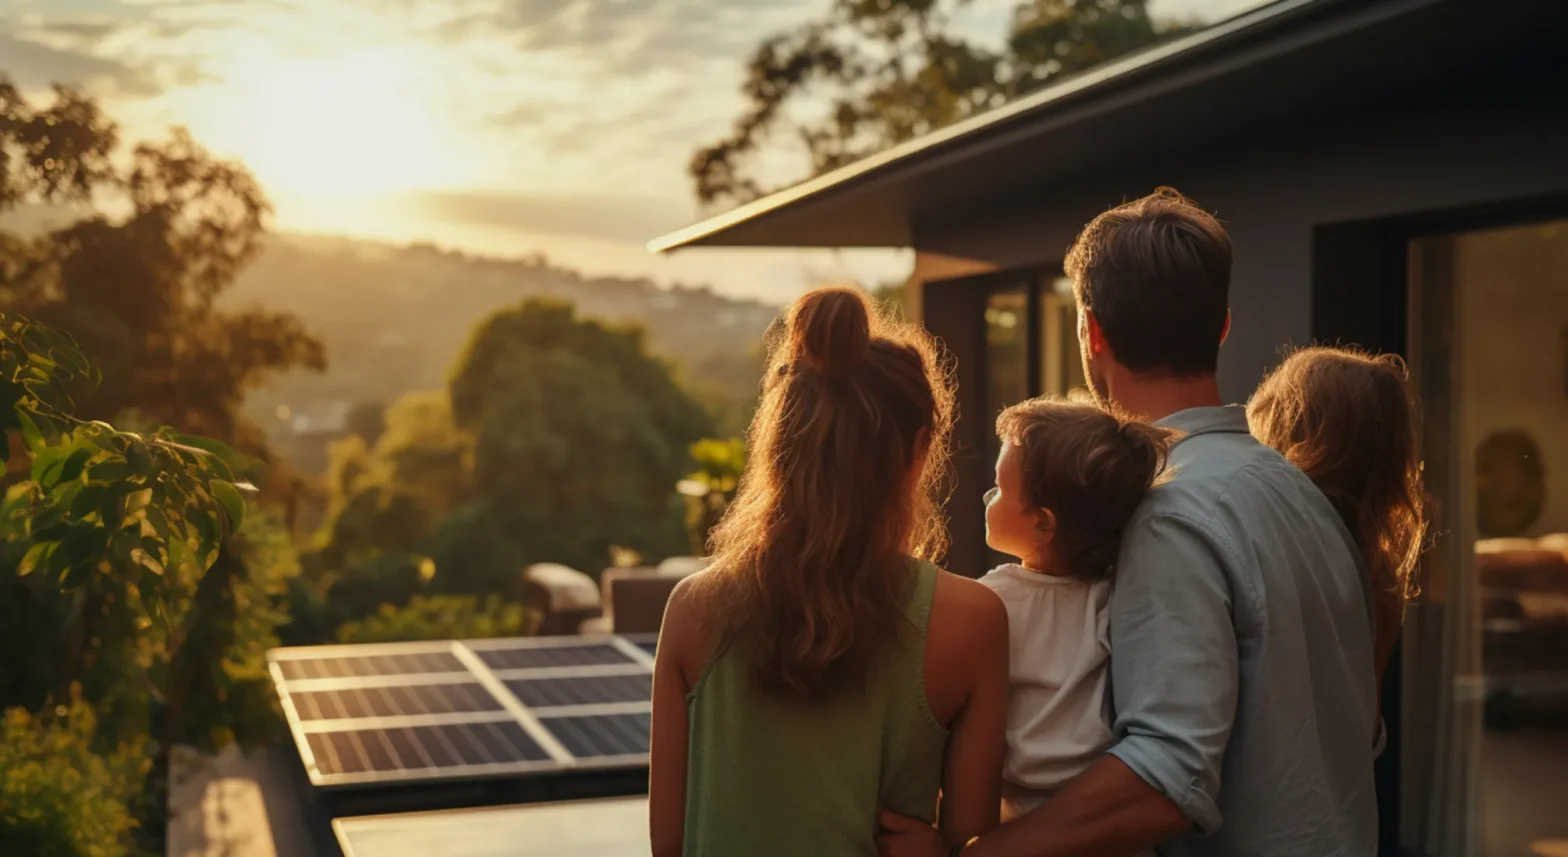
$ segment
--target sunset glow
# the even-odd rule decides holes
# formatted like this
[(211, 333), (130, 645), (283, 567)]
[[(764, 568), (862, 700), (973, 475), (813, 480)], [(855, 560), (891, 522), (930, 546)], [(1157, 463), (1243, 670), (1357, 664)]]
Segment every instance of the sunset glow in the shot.
[(225, 120), (233, 148), (269, 190), (283, 194), (335, 197), (443, 187), (461, 180), (459, 165), (441, 146), (442, 124), (421, 103), (416, 66), (393, 51), (363, 51), (323, 60), (290, 61), (273, 68), (248, 68), (238, 76)]

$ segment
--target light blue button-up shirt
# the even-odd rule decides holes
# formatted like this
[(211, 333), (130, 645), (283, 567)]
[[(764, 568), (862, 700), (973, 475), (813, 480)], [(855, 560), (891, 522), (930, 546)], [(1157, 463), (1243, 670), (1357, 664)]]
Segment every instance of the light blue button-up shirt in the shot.
[(1369, 857), (1377, 852), (1377, 817), (1373, 775), (1376, 705), (1370, 582), (1350, 535), (1329, 502), (1298, 469), (1250, 436), (1241, 407), (1183, 410), (1160, 423), (1185, 434), (1172, 451), (1173, 477), (1150, 493), (1126, 533), (1111, 599), (1112, 688), (1117, 742), (1109, 751), (1184, 811), (1196, 829), (1161, 846), (1160, 854), (1228, 857)]

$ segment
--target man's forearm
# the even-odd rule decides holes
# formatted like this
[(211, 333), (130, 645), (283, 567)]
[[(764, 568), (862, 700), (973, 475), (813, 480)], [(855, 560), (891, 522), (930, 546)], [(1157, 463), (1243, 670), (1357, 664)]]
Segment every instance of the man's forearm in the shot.
[(963, 853), (968, 857), (1119, 857), (1138, 853), (1190, 828), (1190, 822), (1172, 802), (1153, 789), (1116, 757), (1106, 755), (1064, 787), (1036, 810), (1005, 824), (981, 838)]

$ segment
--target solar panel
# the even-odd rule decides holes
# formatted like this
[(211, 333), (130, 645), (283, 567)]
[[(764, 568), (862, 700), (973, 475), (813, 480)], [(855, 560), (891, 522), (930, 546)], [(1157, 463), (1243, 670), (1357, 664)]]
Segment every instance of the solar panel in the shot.
[(503, 705), (475, 681), (449, 684), (347, 688), (335, 690), (301, 691), (292, 695), (300, 720), (337, 719), (502, 710)]
[(550, 761), (550, 755), (515, 722), (503, 721), (377, 729), (359, 729), (306, 734), (318, 770), (326, 775), (366, 773), (419, 772)]
[(553, 707), (651, 700), (651, 674), (643, 672), (638, 674), (526, 679), (507, 681), (506, 686), (523, 704), (531, 708)]
[(268, 654), (273, 680), (312, 783), (323, 788), (412, 780), (529, 774), (578, 768), (633, 768), (646, 765), (651, 699), (652, 637), (550, 637), (275, 649)]
[(658, 634), (636, 634), (634, 635), (623, 635), (622, 639), (630, 642), (650, 657), (656, 654)]
[(641, 796), (603, 800), (590, 799), (477, 809), (433, 811), (338, 819), (331, 824), (344, 857), (523, 857), (646, 857), (650, 852), (647, 799)]
[(633, 658), (613, 645), (606, 644), (529, 648), (507, 648), (482, 650), (478, 652), (485, 665), (495, 669), (522, 669), (548, 667), (573, 667), (633, 663)]
[(367, 656), (362, 658), (336, 657), (292, 659), (284, 662), (284, 677), (289, 680), (338, 678), (358, 676), (380, 676), (459, 672), (465, 671), (463, 665), (447, 651), (396, 655)]
[(648, 713), (545, 717), (540, 721), (573, 755), (582, 758), (632, 756), (646, 755), (649, 750), (650, 717)]

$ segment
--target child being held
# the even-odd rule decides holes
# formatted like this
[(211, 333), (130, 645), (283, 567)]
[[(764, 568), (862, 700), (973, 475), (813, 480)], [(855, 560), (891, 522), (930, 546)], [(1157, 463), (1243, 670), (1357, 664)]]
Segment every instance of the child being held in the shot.
[[(1426, 495), (1416, 431), (1416, 412), (1408, 388), (1408, 373), (1402, 360), (1394, 355), (1374, 355), (1354, 349), (1317, 346), (1295, 351), (1264, 380), (1247, 405), (1251, 434), (1302, 470), (1334, 505), (1365, 564), (1374, 611), (1375, 673), (1380, 688), (1402, 626), (1405, 604), (1418, 593), (1416, 569), (1427, 540)], [(1376, 748), (1381, 753), (1385, 736), (1380, 719)]]
[(996, 424), (1002, 447), (996, 466), (996, 487), (987, 495), (987, 543), (995, 550), (1019, 559), (991, 571), (980, 580), (1001, 598), (1009, 615), (1010, 671), (1002, 793), (1004, 820), (1033, 809), (1064, 783), (1088, 767), (1114, 743), (1107, 708), (1109, 656), (1108, 615), (1111, 575), (1124, 531), (1147, 492), (1164, 473), (1172, 438), (1168, 431), (1111, 414), (1094, 405), (1042, 397), (1004, 410)]

